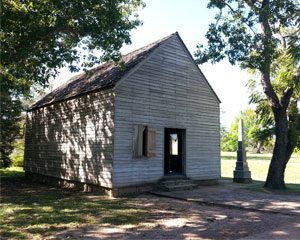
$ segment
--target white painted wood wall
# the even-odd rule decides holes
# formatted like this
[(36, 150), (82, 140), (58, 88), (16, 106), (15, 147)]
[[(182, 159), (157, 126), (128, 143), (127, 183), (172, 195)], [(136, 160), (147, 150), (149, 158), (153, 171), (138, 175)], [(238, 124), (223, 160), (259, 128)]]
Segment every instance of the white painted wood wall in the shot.
[[(186, 129), (186, 152), (185, 169), (187, 177), (197, 180), (208, 179), (216, 179), (220, 177), (220, 113), (219, 102), (177, 36), (175, 35), (160, 47), (132, 74), (128, 78), (121, 81), (116, 88), (115, 111), (115, 131), (113, 177), (113, 186), (118, 187), (158, 181), (164, 174), (164, 128), (177, 128)], [(132, 148), (133, 130), (136, 123), (150, 126), (156, 128), (156, 156), (152, 158), (133, 158)]]
[[(25, 171), (42, 174), (55, 177), (100, 185), (104, 187), (120, 187), (155, 182), (164, 176), (164, 128), (178, 128), (186, 130), (186, 147), (185, 174), (192, 179), (215, 179), (220, 177), (220, 112), (218, 99), (214, 94), (176, 34), (175, 35), (154, 51), (151, 56), (146, 59), (139, 68), (120, 81), (115, 88), (93, 93), (38, 109), (28, 113), (25, 151)], [(156, 152), (155, 157), (133, 158), (133, 130), (135, 124), (142, 124), (156, 129)]]
[(27, 124), (25, 146), (25, 171), (31, 172), (64, 179), (100, 185), (104, 187), (112, 187), (112, 161), (113, 157), (114, 105), (114, 93), (113, 88), (99, 92), (86, 95), (70, 100), (58, 103), (32, 111), (27, 114)]

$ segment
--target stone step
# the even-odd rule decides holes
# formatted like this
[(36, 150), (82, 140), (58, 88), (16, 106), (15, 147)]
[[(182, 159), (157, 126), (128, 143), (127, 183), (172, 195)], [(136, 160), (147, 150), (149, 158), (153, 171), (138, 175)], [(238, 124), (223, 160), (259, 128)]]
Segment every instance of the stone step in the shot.
[(162, 178), (162, 181), (169, 180), (173, 180), (186, 179), (184, 180), (188, 179), (190, 179), (183, 175), (179, 175), (175, 174), (173, 175), (167, 175)]
[(189, 179), (186, 178), (182, 179), (164, 179), (160, 181), (158, 185), (158, 189), (165, 191), (174, 191), (185, 190), (189, 190), (195, 188), (197, 185), (193, 183), (194, 182)]
[(184, 184), (180, 185), (166, 186), (161, 186), (161, 188), (159, 189), (166, 191), (177, 191), (186, 190), (190, 190), (196, 187), (196, 185), (194, 184), (187, 184), (183, 185)]
[(189, 180), (179, 180), (175, 181), (168, 181), (162, 182), (159, 184), (166, 186), (180, 185), (184, 185), (193, 184), (193, 182)]

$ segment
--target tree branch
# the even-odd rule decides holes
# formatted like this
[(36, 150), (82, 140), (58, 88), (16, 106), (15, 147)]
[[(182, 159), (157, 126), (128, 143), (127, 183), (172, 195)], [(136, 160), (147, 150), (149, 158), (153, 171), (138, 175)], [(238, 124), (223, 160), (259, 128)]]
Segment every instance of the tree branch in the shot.
[(292, 88), (291, 86), (289, 89), (285, 91), (281, 99), (281, 104), (284, 109), (285, 109), (289, 106), (290, 100), (293, 94), (294, 90), (293, 86)]
[(297, 32), (298, 34), (300, 32), (300, 28), (298, 28), (298, 30), (297, 28), (295, 32), (294, 30), (294, 32), (287, 35), (284, 35), (283, 38), (287, 38), (297, 36)]
[(249, 7), (254, 11), (257, 13), (259, 13), (259, 8), (255, 6), (254, 2), (251, 0), (244, 0)]
[(54, 29), (58, 32), (63, 32), (68, 33), (72, 35), (77, 38), (81, 37), (80, 36), (80, 33), (74, 29), (69, 26), (65, 25), (65, 26), (60, 27), (56, 29)]
[[(234, 9), (233, 8), (233, 7), (224, 0), (221, 0), (230, 10), (233, 14), (236, 14), (238, 12)], [(250, 30), (255, 34), (256, 34), (256, 33), (250, 25), (244, 22), (242, 23), (245, 23)]]
[(230, 4), (229, 4), (224, 0), (221, 1), (230, 9), (232, 13), (236, 13), (236, 9), (235, 11)]
[(271, 83), (270, 77), (271, 67), (271, 53), (270, 44), (271, 46), (272, 33), (270, 25), (268, 20), (269, 12), (269, 0), (263, 0), (261, 9), (259, 13), (259, 21), (261, 25), (263, 34), (264, 35), (263, 40), (263, 44), (264, 48), (262, 54), (263, 57), (264, 55), (264, 60), (260, 70), (262, 76), (261, 81), (263, 88), (264, 92), (267, 96), (273, 108), (280, 108), (281, 106), (279, 99)]
[(278, 28), (278, 32), (280, 39), (281, 43), (284, 49), (286, 49), (287, 46), (285, 37), (282, 35), (282, 28), (281, 21)]
[(275, 92), (270, 80), (270, 73), (263, 73), (262, 71), (261, 75), (262, 73), (261, 83), (263, 87), (263, 90), (266, 95), (270, 101), (272, 106), (272, 107), (279, 108), (280, 106), (279, 98)]

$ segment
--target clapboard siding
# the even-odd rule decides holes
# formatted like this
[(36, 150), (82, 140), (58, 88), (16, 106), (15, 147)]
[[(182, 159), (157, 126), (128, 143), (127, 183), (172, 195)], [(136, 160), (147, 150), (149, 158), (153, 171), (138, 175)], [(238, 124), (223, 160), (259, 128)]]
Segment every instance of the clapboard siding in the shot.
[[(155, 182), (164, 176), (164, 134), (165, 128), (174, 128), (185, 129), (185, 174), (192, 179), (215, 179), (220, 177), (220, 145), (219, 102), (215, 94), (193, 61), (177, 34), (174, 34), (158, 46), (137, 65), (115, 83), (114, 88), (107, 89), (55, 103), (30, 111), (27, 116), (27, 124), (25, 140), (25, 171), (112, 188)], [(155, 152), (148, 152), (152, 157), (133, 158), (133, 138), (135, 125), (146, 125), (150, 127), (152, 136), (156, 136), (155, 144), (152, 137), (148, 139), (155, 147)]]
[(108, 89), (99, 92), (93, 93), (87, 95), (34, 110), (28, 113), (27, 118), (26, 140), (25, 153), (25, 171), (47, 175), (64, 179), (94, 184), (100, 185), (106, 187), (112, 187), (113, 144), (114, 120), (114, 89)]
[[(113, 186), (118, 187), (157, 181), (164, 176), (164, 128), (180, 128), (186, 130), (186, 146), (185, 167), (186, 175), (193, 179), (215, 179), (220, 177), (220, 134), (219, 104), (218, 100), (186, 51), (178, 37), (174, 36), (161, 46), (131, 75), (116, 86), (115, 109), (114, 163), (113, 174)], [(132, 147), (134, 124), (141, 124), (150, 126), (156, 129), (156, 156), (151, 158), (133, 158)]]

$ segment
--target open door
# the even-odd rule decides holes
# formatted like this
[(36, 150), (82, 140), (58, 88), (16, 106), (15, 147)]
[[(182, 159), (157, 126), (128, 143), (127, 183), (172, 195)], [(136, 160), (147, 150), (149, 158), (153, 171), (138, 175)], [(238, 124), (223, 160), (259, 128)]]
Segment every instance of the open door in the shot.
[(183, 174), (183, 131), (185, 130), (179, 129), (172, 129), (169, 128), (165, 129), (165, 154), (164, 167), (164, 171), (165, 175), (169, 175), (173, 174), (177, 175)]

